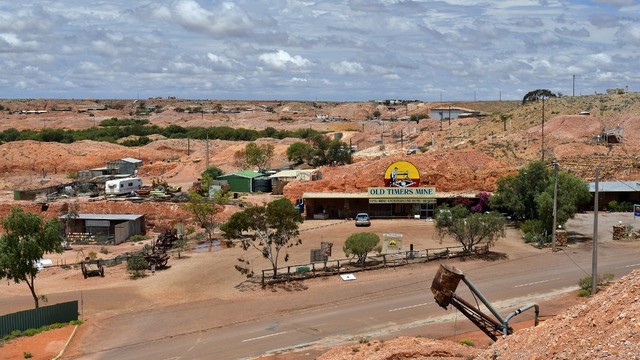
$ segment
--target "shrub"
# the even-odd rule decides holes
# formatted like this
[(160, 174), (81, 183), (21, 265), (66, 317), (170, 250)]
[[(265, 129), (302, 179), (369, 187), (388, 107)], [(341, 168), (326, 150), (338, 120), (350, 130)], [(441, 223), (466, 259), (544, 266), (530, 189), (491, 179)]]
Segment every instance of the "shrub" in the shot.
[(132, 242), (137, 242), (149, 239), (150, 237), (151, 236), (141, 235), (131, 235), (127, 240), (127, 241)]
[[(580, 288), (578, 292), (578, 296), (587, 297), (591, 295), (592, 276), (588, 276), (583, 278), (579, 279), (578, 284)], [(597, 286), (605, 286), (609, 284), (614, 278), (614, 274), (610, 273), (605, 273), (597, 278), (596, 285), (596, 292), (598, 291)]]
[(129, 271), (131, 278), (135, 279), (140, 278), (145, 276), (145, 271), (148, 267), (147, 262), (141, 254), (136, 254), (129, 258), (127, 262), (127, 270)]
[(24, 358), (31, 358), (33, 355), (29, 352), (24, 352), (23, 354)]
[(105, 255), (109, 253), (110, 252), (108, 248), (106, 246), (102, 246), (100, 249), (100, 253), (105, 254)]
[(88, 256), (90, 260), (95, 260), (97, 257), (97, 253), (93, 251), (89, 252)]
[(466, 345), (474, 348), (475, 344), (472, 340), (468, 339), (462, 339), (458, 341), (460, 342), (459, 343), (463, 345)]

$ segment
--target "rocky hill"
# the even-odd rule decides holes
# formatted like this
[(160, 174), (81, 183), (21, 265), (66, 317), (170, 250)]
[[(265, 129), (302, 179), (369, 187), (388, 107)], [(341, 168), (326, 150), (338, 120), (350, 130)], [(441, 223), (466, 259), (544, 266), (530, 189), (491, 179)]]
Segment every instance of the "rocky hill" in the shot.
[[(177, 99), (115, 100), (0, 100), (0, 132), (13, 127), (19, 130), (48, 128), (87, 129), (104, 119), (129, 117), (146, 118), (154, 125), (207, 126), (229, 126), (253, 129), (271, 127), (289, 130), (311, 128), (342, 139), (357, 147), (352, 166), (323, 169), (324, 180), (310, 186), (313, 191), (358, 191), (374, 183), (391, 160), (404, 159), (415, 162), (427, 184), (437, 187), (439, 191), (462, 192), (491, 191), (497, 179), (534, 159), (557, 160), (561, 167), (587, 180), (593, 180), (595, 167), (599, 163), (601, 180), (629, 180), (639, 177), (640, 160), (640, 93), (553, 98), (543, 102), (523, 104), (513, 101), (438, 103), (413, 102), (396, 106), (373, 103), (286, 102), (282, 101), (193, 101)], [(132, 148), (118, 145), (88, 141), (66, 144), (23, 141), (0, 144), (1, 190), (39, 186), (74, 171), (101, 166), (107, 161), (127, 156), (142, 158), (147, 169), (141, 169), (141, 174), (156, 176), (166, 174), (187, 185), (204, 169), (205, 141), (159, 138), (146, 146)], [(245, 143), (211, 140), (209, 161), (228, 172), (240, 169), (233, 159), (234, 152), (244, 147)], [(393, 120), (412, 115), (427, 115), (431, 108), (449, 106), (475, 110), (486, 116), (453, 120), (425, 119), (415, 122)], [(260, 139), (276, 146), (273, 167), (289, 166), (284, 150), (297, 139)], [(291, 184), (286, 191), (292, 199), (300, 193), (301, 185)], [(410, 145), (421, 146), (421, 152), (407, 157), (405, 152)], [(190, 174), (189, 179), (181, 179), (175, 168)], [(156, 109), (142, 116), (135, 112), (141, 109)], [(27, 113), (41, 109), (49, 111), (41, 114)], [(200, 113), (183, 111), (185, 109), (201, 109)], [(83, 111), (94, 104), (99, 110)], [(375, 113), (380, 112), (380, 119), (372, 119)], [(576, 115), (586, 110), (590, 115)], [(335, 118), (329, 122), (324, 115)], [(606, 133), (616, 134), (607, 139)]]
[(562, 359), (573, 360), (608, 359), (637, 359), (640, 352), (640, 325), (636, 315), (640, 309), (640, 271), (636, 270), (603, 290), (584, 303), (570, 308), (559, 315), (542, 322), (538, 326), (522, 329), (507, 337), (499, 340), (487, 349), (482, 350), (452, 342), (417, 338), (403, 337), (388, 341), (373, 340), (358, 344), (336, 348), (319, 357), (320, 360), (349, 360), (434, 359), (481, 359), (485, 360), (506, 359)]

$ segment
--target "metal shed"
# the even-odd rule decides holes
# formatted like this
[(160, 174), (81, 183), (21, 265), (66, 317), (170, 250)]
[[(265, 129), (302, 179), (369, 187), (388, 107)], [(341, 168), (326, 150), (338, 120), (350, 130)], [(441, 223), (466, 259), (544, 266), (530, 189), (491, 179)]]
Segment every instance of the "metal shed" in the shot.
[(59, 218), (64, 221), (68, 219), (69, 223), (67, 227), (68, 231), (66, 237), (69, 242), (73, 242), (92, 243), (117, 245), (125, 241), (132, 235), (142, 235), (146, 234), (145, 218), (143, 214), (77, 214), (77, 216), (62, 215)]
[(218, 177), (217, 180), (223, 180), (227, 181), (231, 188), (232, 192), (254, 192), (253, 179), (263, 176), (262, 174), (252, 171), (244, 170), (237, 172), (223, 175)]
[(108, 162), (107, 165), (108, 172), (111, 174), (125, 174), (136, 175), (137, 171), (142, 165), (142, 160), (126, 157), (128, 158), (123, 158), (116, 160)]

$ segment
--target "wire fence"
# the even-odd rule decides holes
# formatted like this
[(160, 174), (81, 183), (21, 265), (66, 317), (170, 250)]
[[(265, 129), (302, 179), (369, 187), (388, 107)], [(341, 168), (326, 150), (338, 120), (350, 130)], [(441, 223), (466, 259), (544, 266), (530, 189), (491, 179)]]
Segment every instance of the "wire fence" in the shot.
[(481, 245), (473, 247), (472, 251), (464, 252), (462, 246), (448, 247), (430, 249), (407, 251), (368, 256), (364, 264), (360, 264), (356, 258), (348, 258), (315, 262), (304, 264), (291, 265), (277, 268), (275, 272), (273, 269), (265, 269), (261, 271), (261, 278), (260, 282), (263, 287), (270, 284), (327, 276), (331, 276), (377, 269), (392, 267), (392, 268), (437, 260), (467, 256), (485, 254), (489, 252), (489, 245)]

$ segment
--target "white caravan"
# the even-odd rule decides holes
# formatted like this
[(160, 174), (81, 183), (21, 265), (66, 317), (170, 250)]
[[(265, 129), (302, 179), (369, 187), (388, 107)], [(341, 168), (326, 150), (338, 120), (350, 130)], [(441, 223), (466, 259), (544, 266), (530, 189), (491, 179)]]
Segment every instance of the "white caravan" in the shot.
[(137, 178), (126, 178), (120, 179), (106, 181), (105, 186), (105, 193), (108, 195), (116, 195), (127, 194), (140, 189), (142, 185), (141, 179)]

